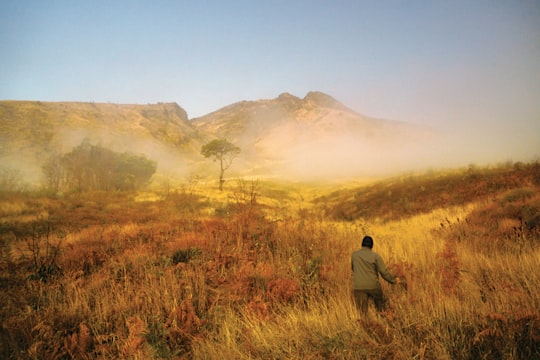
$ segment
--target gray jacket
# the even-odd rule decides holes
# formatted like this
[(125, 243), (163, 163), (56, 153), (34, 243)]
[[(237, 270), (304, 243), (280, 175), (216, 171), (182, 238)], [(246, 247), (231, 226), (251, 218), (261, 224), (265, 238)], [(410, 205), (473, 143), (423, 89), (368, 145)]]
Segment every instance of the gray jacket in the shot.
[(363, 247), (359, 250), (355, 251), (352, 255), (352, 268), (354, 280), (353, 283), (353, 288), (356, 290), (371, 290), (380, 289), (379, 274), (387, 281), (392, 284), (396, 284), (396, 279), (388, 270), (382, 258), (368, 247)]

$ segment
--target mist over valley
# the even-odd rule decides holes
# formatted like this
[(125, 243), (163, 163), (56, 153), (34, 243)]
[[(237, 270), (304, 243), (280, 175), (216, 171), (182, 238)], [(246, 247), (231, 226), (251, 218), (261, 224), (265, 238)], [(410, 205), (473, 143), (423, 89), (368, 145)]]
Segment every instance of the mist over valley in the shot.
[(333, 181), (341, 179), (382, 177), (399, 173), (511, 160), (530, 160), (496, 156), (477, 151), (475, 140), (468, 136), (446, 134), (437, 129), (405, 122), (378, 119), (357, 113), (329, 95), (319, 92), (309, 92), (303, 99), (285, 92), (273, 99), (237, 102), (200, 117), (189, 119), (187, 112), (177, 103), (162, 103), (142, 105), (72, 102), (0, 101), (0, 167), (19, 172), (27, 184), (38, 185), (42, 180), (41, 167), (50, 156), (65, 154), (85, 141), (119, 152), (142, 154), (157, 162), (157, 171), (153, 179), (153, 186), (166, 179), (181, 183), (192, 176), (213, 179), (217, 170), (210, 160), (200, 156), (201, 146), (213, 139), (224, 138), (242, 149), (227, 173), (228, 178), (243, 177), (279, 179), (297, 181)]

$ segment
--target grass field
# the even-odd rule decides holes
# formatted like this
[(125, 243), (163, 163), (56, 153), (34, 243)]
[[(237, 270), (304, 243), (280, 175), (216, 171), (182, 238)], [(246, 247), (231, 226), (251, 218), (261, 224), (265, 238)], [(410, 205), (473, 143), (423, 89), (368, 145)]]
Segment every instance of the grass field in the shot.
[[(0, 238), (2, 242), (0, 264), (0, 357), (4, 359), (108, 359), (113, 358), (160, 359), (540, 359), (540, 164), (534, 163), (470, 169), (395, 178), (361, 186), (335, 187), (242, 180), (227, 182), (222, 193), (213, 186), (198, 184), (174, 193), (83, 193), (48, 196), (43, 194), (9, 193), (0, 194)], [(376, 250), (394, 273), (406, 280), (406, 286), (382, 285), (390, 306), (379, 314), (371, 307), (367, 317), (361, 317), (352, 303), (350, 257), (366, 233), (374, 237)]]

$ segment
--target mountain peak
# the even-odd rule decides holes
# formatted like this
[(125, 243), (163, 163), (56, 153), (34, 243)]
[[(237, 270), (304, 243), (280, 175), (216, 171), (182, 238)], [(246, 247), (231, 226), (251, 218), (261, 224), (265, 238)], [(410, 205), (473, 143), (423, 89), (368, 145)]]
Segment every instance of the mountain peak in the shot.
[(160, 102), (156, 104), (141, 105), (144, 115), (152, 117), (164, 118), (169, 119), (169, 121), (184, 123), (188, 121), (188, 116), (186, 111), (175, 102), (171, 102), (165, 103)]
[(279, 100), (300, 100), (299, 98), (287, 92), (282, 92), (278, 97)]
[(349, 110), (348, 108), (338, 101), (331, 96), (319, 91), (309, 91), (303, 100), (306, 102), (311, 102), (317, 105), (324, 107), (332, 108), (342, 110)]

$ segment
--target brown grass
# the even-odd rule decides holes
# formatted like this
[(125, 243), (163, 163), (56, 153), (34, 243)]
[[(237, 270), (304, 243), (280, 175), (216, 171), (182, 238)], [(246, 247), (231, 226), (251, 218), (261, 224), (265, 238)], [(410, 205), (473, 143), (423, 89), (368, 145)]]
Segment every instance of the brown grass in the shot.
[[(345, 223), (326, 218), (323, 209), (293, 195), (302, 190), (286, 188), (276, 193), (289, 193), (282, 200), (261, 196), (260, 184), (241, 184), (228, 197), (200, 188), (201, 195), (158, 198), (152, 202), (142, 202), (129, 195), (97, 193), (53, 198), (17, 197), (14, 207), (1, 203), (2, 219), (0, 277), (0, 356), (7, 359), (112, 358), (158, 359), (165, 358), (219, 359), (223, 358), (392, 359), (531, 359), (540, 357), (540, 274), (538, 270), (540, 232), (535, 222), (539, 212), (539, 183), (503, 175), (508, 184), (472, 202), (451, 201), (444, 206), (424, 209), (410, 216), (389, 217), (387, 212)], [(365, 233), (374, 236), (376, 249), (395, 273), (406, 280), (403, 286), (382, 285), (390, 304), (386, 311), (378, 314), (371, 307), (367, 318), (361, 318), (351, 301), (350, 255)], [(60, 247), (58, 257), (53, 260), (60, 271), (36, 279), (31, 250), (27, 247), (32, 225), (50, 224), (50, 230), (42, 243)], [(479, 187), (469, 178), (461, 186)], [(1, 201), (8, 202), (14, 198), (4, 197)]]

